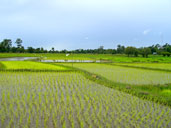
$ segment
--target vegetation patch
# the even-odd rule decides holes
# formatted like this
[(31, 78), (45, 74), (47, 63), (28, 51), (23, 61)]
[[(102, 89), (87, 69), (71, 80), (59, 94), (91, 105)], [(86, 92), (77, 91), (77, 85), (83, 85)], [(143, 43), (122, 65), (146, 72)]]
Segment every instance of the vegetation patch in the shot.
[(171, 89), (166, 89), (161, 92), (164, 93), (166, 95), (170, 95), (171, 97)]
[[(116, 66), (114, 65), (98, 64), (93, 63), (89, 64), (83, 64), (77, 63), (72, 65), (76, 68), (77, 68), (85, 70), (89, 72), (94, 73), (106, 78), (107, 79), (112, 81), (116, 83), (119, 83), (131, 85), (163, 85), (169, 83), (171, 83), (171, 73), (165, 72), (161, 72), (148, 70), (131, 68)], [(62, 65), (66, 65), (70, 66), (72, 64), (64, 64)]]
[(0, 62), (0, 70), (3, 69), (5, 69), (5, 65)]
[(139, 68), (144, 69), (155, 70), (162, 71), (166, 71), (171, 72), (171, 63), (113, 63), (113, 65), (117, 65), (127, 67)]
[(57, 66), (45, 63), (36, 62), (30, 61), (2, 61), (1, 64), (3, 64), (5, 66), (5, 70), (28, 70), (26, 71), (33, 70), (46, 70), (44, 71), (49, 70), (51, 71), (56, 70), (70, 70), (66, 68), (61, 66)]
[[(165, 94), (161, 92), (166, 89), (171, 89), (171, 84), (166, 84), (162, 85), (158, 84), (157, 85), (149, 84), (145, 85), (137, 84), (136, 85), (123, 83), (118, 83), (106, 77), (105, 77), (103, 73), (99, 75), (99, 74), (92, 72), (98, 70), (97, 68), (96, 70), (96, 66), (94, 66), (94, 68), (90, 68), (93, 70), (87, 70), (86, 68), (82, 68), (82, 69), (77, 65), (83, 65), (81, 66), (89, 65), (87, 64), (74, 64), (74, 69), (78, 70), (78, 71), (82, 72), (85, 77), (99, 84), (112, 88), (116, 89), (120, 91), (124, 92), (140, 97), (140, 98), (149, 100), (162, 104), (166, 105), (171, 106), (171, 96), (169, 95), (165, 95)], [(66, 66), (66, 67), (71, 66), (70, 64), (62, 64)], [(94, 65), (97, 65), (106, 66), (103, 64), (94, 64)], [(88, 64), (91, 65), (92, 66), (93, 64), (92, 64)], [(102, 66), (101, 68), (103, 68)]]
[(73, 72), (67, 73), (37, 72), (1, 72), (0, 75), (0, 118), (0, 127), (49, 127), (53, 128), (60, 127), (82, 127), (80, 128), (89, 127), (167, 127), (171, 127), (170, 120), (171, 111), (170, 107), (165, 106), (152, 102), (140, 99), (139, 98), (98, 84), (89, 80), (84, 77), (79, 73)]

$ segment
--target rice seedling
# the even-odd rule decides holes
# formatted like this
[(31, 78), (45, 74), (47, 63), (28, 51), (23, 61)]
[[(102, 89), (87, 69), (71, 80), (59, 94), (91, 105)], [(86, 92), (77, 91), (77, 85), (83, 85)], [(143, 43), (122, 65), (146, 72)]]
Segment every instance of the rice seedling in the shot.
[(56, 66), (49, 64), (37, 62), (29, 61), (2, 61), (1, 63), (5, 68), (2, 69), (5, 70), (68, 70), (65, 68), (60, 66)]
[(169, 63), (114, 63), (114, 65), (117, 65), (129, 67), (141, 68), (150, 69), (158, 70), (171, 71), (171, 64)]
[[(123, 67), (113, 65), (97, 64), (82, 64), (76, 63), (78, 64), (74, 64), (74, 67), (84, 70), (85, 70), (92, 73), (98, 74), (98, 75), (103, 77), (114, 82), (119, 83), (135, 85), (162, 85), (166, 84), (171, 83), (171, 73), (167, 72), (154, 71), (148, 70), (139, 69)], [(62, 64), (65, 65), (70, 65), (68, 64)]]
[(112, 89), (106, 87), (93, 82), (87, 79), (79, 73), (75, 72), (7, 72), (2, 72), (1, 70), (0, 75), (0, 127), (38, 127), (42, 128), (49, 127), (53, 128), (60, 127), (83, 127), (129, 127), (171, 127), (171, 111), (170, 107), (164, 106), (153, 102), (140, 99), (137, 97)]

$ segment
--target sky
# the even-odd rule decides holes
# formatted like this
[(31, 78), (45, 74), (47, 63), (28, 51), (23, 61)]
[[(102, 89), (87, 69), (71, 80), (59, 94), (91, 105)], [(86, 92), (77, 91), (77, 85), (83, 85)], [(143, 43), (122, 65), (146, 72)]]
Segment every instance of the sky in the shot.
[(35, 47), (43, 47), (50, 50), (53, 46), (57, 50), (61, 50), (65, 49), (70, 50), (82, 48), (83, 49), (93, 49), (102, 46), (105, 48), (116, 48), (118, 44), (129, 46), (134, 46), (138, 47), (147, 46), (158, 43), (161, 44), (167, 43), (171, 43), (171, 0), (0, 0), (0, 42), (5, 38), (12, 39), (13, 42), (15, 42), (16, 38), (21, 38), (25, 47), (31, 46)]

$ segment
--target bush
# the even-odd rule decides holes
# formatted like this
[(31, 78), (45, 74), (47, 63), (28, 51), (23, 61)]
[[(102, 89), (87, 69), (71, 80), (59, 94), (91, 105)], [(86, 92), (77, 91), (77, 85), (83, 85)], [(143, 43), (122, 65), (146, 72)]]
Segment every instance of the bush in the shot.
[(169, 57), (171, 54), (171, 53), (167, 52), (162, 52), (162, 54), (164, 57), (167, 56)]

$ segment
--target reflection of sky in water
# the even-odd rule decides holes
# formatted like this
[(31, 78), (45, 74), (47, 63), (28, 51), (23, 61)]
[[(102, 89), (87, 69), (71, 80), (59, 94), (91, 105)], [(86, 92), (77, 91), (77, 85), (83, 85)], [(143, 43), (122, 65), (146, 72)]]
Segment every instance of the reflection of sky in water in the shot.
[(21, 61), (28, 60), (37, 59), (37, 57), (13, 57), (11, 58), (0, 58), (0, 61)]
[(107, 62), (109, 61), (97, 60), (39, 60), (42, 62), (67, 62), (65, 63), (69, 62), (67, 63), (72, 62), (85, 63), (91, 63), (95, 62), (98, 63), (103, 62)]
[(10, 58), (0, 58), (0, 61), (17, 61), (32, 60), (36, 60), (42, 62), (75, 62), (86, 63), (90, 63), (97, 62), (95, 63), (105, 62), (109, 62), (105, 60), (65, 60), (67, 59), (63, 60), (42, 60), (37, 57), (12, 57)]

